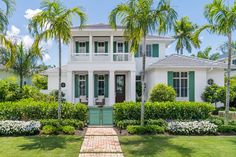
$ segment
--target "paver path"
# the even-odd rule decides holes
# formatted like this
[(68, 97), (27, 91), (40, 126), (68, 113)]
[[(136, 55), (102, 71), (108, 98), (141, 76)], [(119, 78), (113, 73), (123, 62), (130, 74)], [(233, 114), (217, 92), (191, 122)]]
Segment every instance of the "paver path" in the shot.
[(85, 135), (83, 143), (81, 148), (79, 157), (124, 157), (122, 152), (121, 148), (117, 134), (113, 128), (88, 128)]

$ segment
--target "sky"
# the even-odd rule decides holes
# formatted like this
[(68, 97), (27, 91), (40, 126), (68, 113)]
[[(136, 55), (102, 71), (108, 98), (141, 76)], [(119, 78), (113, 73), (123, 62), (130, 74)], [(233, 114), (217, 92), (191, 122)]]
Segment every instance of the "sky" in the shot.
[[(30, 46), (32, 44), (33, 40), (28, 31), (27, 27), (29, 19), (36, 13), (39, 11), (42, 0), (16, 0), (16, 5), (15, 10), (9, 20), (10, 20), (8, 28), (8, 35), (19, 36), (25, 44), (26, 46)], [(117, 5), (123, 2), (126, 2), (126, 0), (61, 0), (64, 5), (69, 8), (74, 7), (81, 7), (86, 13), (88, 18), (86, 24), (108, 23), (108, 16), (111, 10)], [(203, 13), (205, 5), (212, 2), (212, 0), (171, 0), (171, 6), (178, 12), (178, 18), (185, 16), (189, 16), (190, 20), (198, 25), (202, 25), (208, 23), (204, 17)], [(226, 40), (226, 37), (210, 34), (206, 31), (199, 36), (202, 41), (200, 51), (209, 46), (213, 48), (212, 52), (219, 52), (219, 46), (223, 44)], [(58, 65), (58, 44), (54, 41), (43, 42), (43, 45), (47, 51), (44, 56), (43, 62), (48, 65)], [(68, 46), (64, 45), (62, 51), (63, 49), (62, 65), (67, 63), (68, 50)], [(175, 42), (168, 47), (166, 51), (167, 54), (171, 54), (176, 53), (175, 48)], [(79, 25), (79, 19), (74, 18), (73, 23), (74, 26)], [(200, 49), (193, 49), (193, 54), (196, 54)], [(226, 3), (232, 4), (233, 0), (226, 0)], [(170, 36), (174, 34), (170, 33), (165, 36)], [(189, 55), (188, 52), (185, 52), (186, 55)], [(1, 2), (0, 5), (4, 5)]]

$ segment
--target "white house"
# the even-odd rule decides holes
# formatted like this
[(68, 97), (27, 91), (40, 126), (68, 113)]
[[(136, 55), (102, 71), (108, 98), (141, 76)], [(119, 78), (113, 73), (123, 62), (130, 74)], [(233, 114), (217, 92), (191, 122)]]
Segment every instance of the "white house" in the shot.
[[(236, 55), (234, 54), (233, 53), (231, 60), (231, 76), (235, 77), (236, 75)], [(228, 62), (228, 54), (224, 54), (220, 55), (220, 56), (218, 60), (219, 61), (224, 62), (226, 65)]]
[[(94, 25), (88, 25), (84, 28), (82, 30), (77, 27), (71, 28), (72, 37), (68, 54), (68, 63), (62, 67), (62, 81), (67, 85), (63, 88), (67, 101), (74, 102), (82, 101), (87, 102), (89, 106), (94, 106), (98, 103), (105, 103), (105, 106), (112, 106), (115, 102), (132, 101), (136, 101), (136, 82), (140, 82), (140, 76), (142, 65), (142, 60), (141, 55), (142, 46), (139, 47), (139, 51), (134, 56), (130, 51), (130, 43), (124, 39), (122, 27), (118, 27), (117, 30), (112, 29), (109, 25), (101, 24)], [(147, 97), (149, 92), (153, 86), (159, 83), (164, 83), (173, 86), (177, 93), (177, 100), (186, 101), (201, 101), (201, 95), (207, 85), (213, 82), (221, 86), (224, 86), (224, 72), (225, 64), (221, 62), (202, 59), (180, 55), (174, 55), (166, 56), (165, 50), (174, 40), (172, 37), (148, 36), (147, 41), (146, 79)], [(48, 74), (48, 90), (58, 89), (58, 68), (55, 68), (44, 71), (47, 76)]]

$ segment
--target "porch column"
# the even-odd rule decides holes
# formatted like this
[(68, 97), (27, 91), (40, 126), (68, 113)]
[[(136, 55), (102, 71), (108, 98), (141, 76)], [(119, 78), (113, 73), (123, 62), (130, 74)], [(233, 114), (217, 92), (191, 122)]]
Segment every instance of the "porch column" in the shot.
[(109, 78), (109, 105), (112, 106), (115, 102), (115, 76), (114, 71), (110, 71)]
[(131, 71), (130, 74), (130, 101), (136, 101), (136, 75), (135, 71)]
[(89, 71), (88, 74), (89, 87), (88, 90), (89, 88), (88, 97), (88, 104), (89, 106), (93, 106), (94, 104), (94, 76), (93, 71)]
[(93, 47), (92, 36), (90, 33), (89, 40), (89, 58), (90, 62), (92, 62), (93, 52)]
[[(66, 88), (67, 89), (65, 95), (66, 93), (66, 98), (68, 102), (70, 102), (74, 103), (74, 99), (73, 90), (74, 89), (73, 86), (73, 81), (74, 83), (73, 78), (73, 73), (74, 72), (70, 71), (68, 72), (67, 73), (67, 81), (65, 89)], [(63, 88), (62, 89), (63, 91)]]
[(111, 35), (110, 40), (110, 61), (113, 62), (113, 45), (114, 47), (113, 43), (114, 39), (113, 35)]

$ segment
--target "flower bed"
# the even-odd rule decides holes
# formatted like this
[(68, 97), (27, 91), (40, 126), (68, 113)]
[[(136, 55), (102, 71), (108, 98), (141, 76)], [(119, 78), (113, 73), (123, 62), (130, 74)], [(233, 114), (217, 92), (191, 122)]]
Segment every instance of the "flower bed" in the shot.
[(210, 121), (199, 121), (185, 122), (181, 122), (175, 121), (177, 122), (169, 122), (168, 125), (167, 129), (170, 133), (174, 134), (187, 135), (200, 135), (209, 134), (213, 134), (217, 133), (217, 125), (214, 124), (209, 122)]
[(38, 133), (39, 133), (40, 129), (40, 122), (36, 121), (26, 121), (28, 122), (22, 121), (15, 121), (7, 120), (5, 121), (0, 121), (0, 135), (34, 135)]

